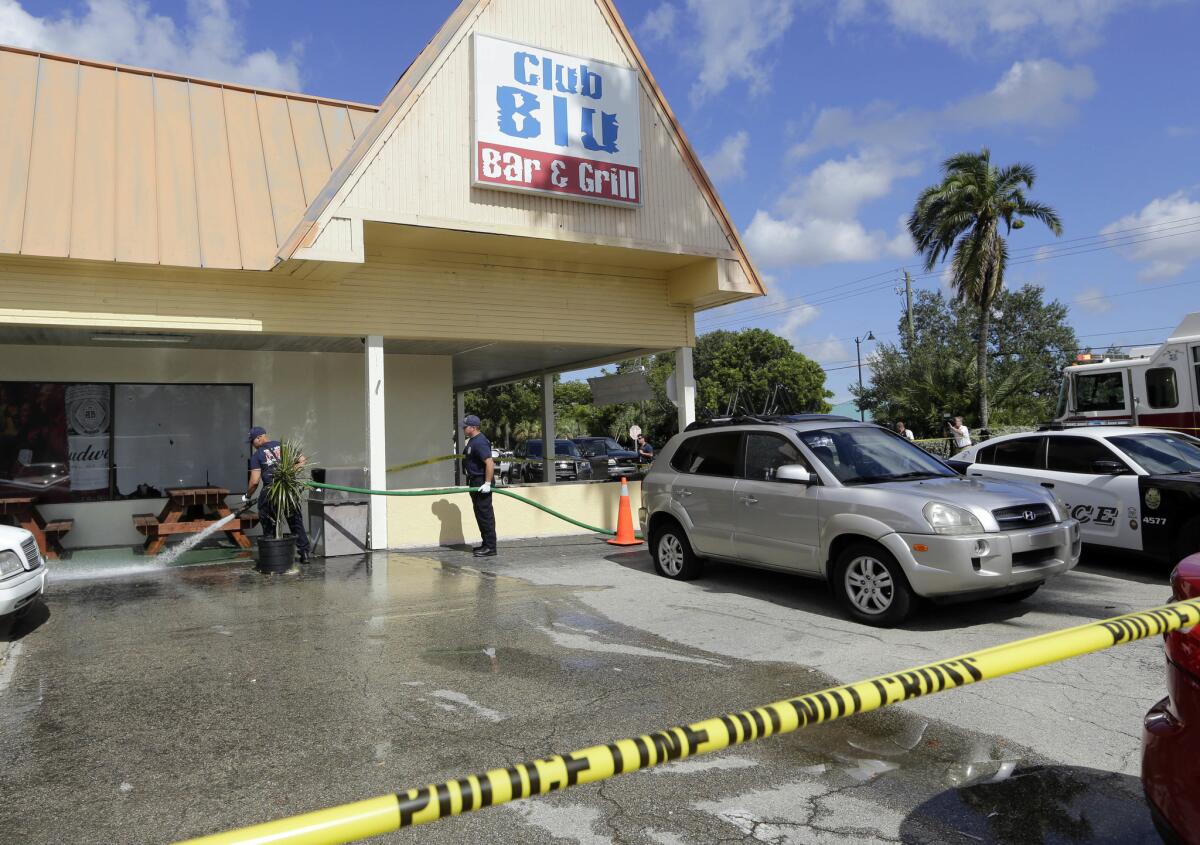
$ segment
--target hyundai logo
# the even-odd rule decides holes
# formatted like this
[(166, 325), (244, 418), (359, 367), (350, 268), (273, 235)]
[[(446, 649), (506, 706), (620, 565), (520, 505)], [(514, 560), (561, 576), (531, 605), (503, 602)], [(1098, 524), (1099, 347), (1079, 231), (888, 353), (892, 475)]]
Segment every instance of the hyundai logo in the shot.
[(1037, 519), (1037, 515), (1034, 511), (1030, 510), (1023, 511), (1023, 517), (1025, 521), (1034, 521)]

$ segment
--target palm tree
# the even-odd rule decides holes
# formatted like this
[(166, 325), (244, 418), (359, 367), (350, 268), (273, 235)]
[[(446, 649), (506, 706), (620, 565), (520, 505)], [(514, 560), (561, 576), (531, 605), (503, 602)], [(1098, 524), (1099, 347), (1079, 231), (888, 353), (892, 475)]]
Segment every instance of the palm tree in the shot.
[(951, 264), (952, 284), (959, 300), (973, 303), (979, 310), (977, 350), (978, 406), (981, 427), (988, 427), (988, 340), (993, 297), (1002, 289), (1007, 259), (1007, 235), (1024, 226), (1022, 217), (1041, 221), (1058, 237), (1062, 232), (1062, 223), (1055, 209), (1027, 198), (1024, 190), (1032, 188), (1035, 180), (1034, 166), (1020, 162), (1000, 169), (991, 164), (989, 150), (985, 147), (978, 153), (960, 153), (943, 162), (943, 181), (924, 190), (918, 198), (907, 224), (919, 253), (923, 254), (926, 271), (931, 271), (953, 251)]

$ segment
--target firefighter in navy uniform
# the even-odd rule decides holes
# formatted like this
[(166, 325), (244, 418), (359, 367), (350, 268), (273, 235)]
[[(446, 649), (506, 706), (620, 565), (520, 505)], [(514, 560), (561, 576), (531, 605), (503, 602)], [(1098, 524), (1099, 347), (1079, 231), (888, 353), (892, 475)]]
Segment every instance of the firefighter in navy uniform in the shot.
[[(251, 501), (255, 488), (261, 485), (258, 504), (259, 515), (264, 536), (274, 536), (276, 528), (276, 519), (274, 510), (269, 499), (268, 492), (276, 466), (280, 459), (280, 442), (269, 438), (265, 428), (257, 425), (250, 430), (248, 438), (252, 448), (250, 463), (250, 474), (246, 493), (243, 497), (243, 503), (247, 504)], [(310, 548), (301, 513), (297, 510), (288, 516), (288, 525), (295, 538), (300, 564), (309, 563)]]
[(490, 441), (480, 431), (481, 422), (478, 416), (472, 414), (464, 417), (461, 423), (464, 433), (468, 439), (463, 454), (463, 470), (469, 486), (479, 490), (470, 492), (474, 512), (481, 538), (481, 545), (472, 550), (475, 557), (490, 557), (496, 555), (496, 527), (491, 488), (495, 467)]

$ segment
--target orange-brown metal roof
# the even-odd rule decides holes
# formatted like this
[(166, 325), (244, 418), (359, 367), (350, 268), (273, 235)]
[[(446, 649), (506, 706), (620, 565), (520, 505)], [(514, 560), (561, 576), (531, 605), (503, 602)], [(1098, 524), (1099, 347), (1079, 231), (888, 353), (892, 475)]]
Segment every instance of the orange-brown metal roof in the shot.
[(378, 110), (373, 106), (252, 88), (0, 46), (0, 109), (5, 125), (0, 134), (0, 253), (198, 267), (266, 270), (274, 266), (276, 253)]

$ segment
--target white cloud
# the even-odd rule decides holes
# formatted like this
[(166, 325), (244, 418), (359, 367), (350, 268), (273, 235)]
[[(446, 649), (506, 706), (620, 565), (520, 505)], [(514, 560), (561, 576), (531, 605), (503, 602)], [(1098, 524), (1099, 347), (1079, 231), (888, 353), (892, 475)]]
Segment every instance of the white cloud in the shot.
[(824, 365), (838, 365), (853, 359), (849, 358), (851, 351), (846, 342), (830, 334), (822, 339), (799, 339), (793, 341), (793, 346), (803, 355)]
[(658, 42), (668, 40), (675, 30), (678, 10), (671, 2), (663, 2), (648, 12), (643, 20), (640, 28), (642, 32), (650, 42)]
[(0, 42), (26, 48), (98, 59), (264, 87), (295, 90), (300, 88), (299, 46), (293, 45), (289, 54), (282, 57), (272, 50), (247, 51), (240, 22), (233, 18), (226, 0), (188, 0), (185, 25), (178, 25), (171, 17), (153, 13), (148, 3), (131, 0), (87, 0), (83, 14), (39, 17), (25, 10), (17, 0), (0, 0)]
[(973, 130), (992, 127), (1051, 128), (1070, 122), (1078, 113), (1079, 104), (1091, 98), (1097, 89), (1091, 69), (1082, 65), (1068, 67), (1048, 59), (1031, 59), (1014, 63), (990, 91), (956, 100), (940, 110), (899, 110), (892, 104), (875, 102), (857, 111), (841, 107), (825, 108), (818, 113), (808, 137), (789, 151), (793, 156), (803, 158), (826, 149), (853, 146), (889, 149), (896, 153), (909, 153), (932, 146), (935, 132)]
[(705, 168), (711, 178), (716, 182), (733, 181), (739, 179), (744, 175), (744, 168), (745, 156), (749, 142), (749, 133), (743, 130), (726, 138), (718, 149), (710, 155), (704, 157)]
[(693, 103), (699, 103), (722, 92), (733, 80), (745, 82), (753, 95), (764, 93), (770, 86), (766, 53), (782, 40), (792, 23), (795, 0), (741, 0), (735, 3), (724, 0), (687, 0), (687, 17), (696, 26), (698, 37), (690, 52), (699, 57), (700, 68), (690, 93)]
[(943, 111), (943, 118), (963, 128), (1015, 125), (1038, 127), (1056, 127), (1072, 121), (1078, 113), (1078, 103), (1088, 100), (1095, 94), (1096, 84), (1091, 69), (1082, 65), (1067, 67), (1049, 59), (1033, 59), (1015, 62), (991, 90), (984, 94), (966, 98)]
[(913, 258), (916, 254), (915, 244), (907, 228), (907, 215), (901, 215), (897, 222), (896, 235), (887, 242), (886, 250), (889, 254), (898, 258), (907, 259)]
[(959, 0), (839, 0), (836, 17), (839, 23), (874, 23), (884, 16), (894, 28), (906, 33), (945, 43), (960, 50), (968, 51), (981, 46), (991, 47), (1026, 44), (1031, 38), (1052, 42), (1070, 51), (1084, 50), (1096, 45), (1109, 18), (1124, 9), (1143, 8), (1145, 4), (1129, 0)]
[(816, 320), (820, 314), (820, 308), (800, 300), (794, 303), (787, 312), (783, 322), (775, 332), (795, 345), (798, 341), (800, 329)]
[[(1140, 231), (1124, 236), (1144, 238), (1143, 242), (1120, 247), (1119, 251), (1131, 260), (1150, 263), (1137, 275), (1140, 281), (1154, 281), (1178, 276), (1192, 263), (1200, 260), (1200, 231), (1195, 226), (1195, 218), (1200, 217), (1200, 200), (1194, 200), (1182, 189), (1166, 197), (1154, 199), (1138, 212), (1123, 217), (1101, 230), (1109, 239), (1120, 238), (1119, 232), (1135, 228)], [(1166, 225), (1190, 217), (1191, 224)]]
[(1073, 304), (1082, 310), (1093, 315), (1105, 313), (1112, 309), (1111, 301), (1106, 296), (1103, 290), (1097, 287), (1088, 287), (1077, 293), (1073, 299)]
[(896, 238), (889, 239), (884, 231), (869, 231), (855, 218), (862, 205), (887, 195), (896, 179), (914, 175), (918, 170), (915, 164), (897, 161), (882, 153), (863, 153), (825, 162), (795, 180), (777, 204), (776, 214), (759, 209), (746, 231), (746, 243), (756, 260), (764, 266), (809, 265), (872, 260), (884, 252), (895, 250)]

